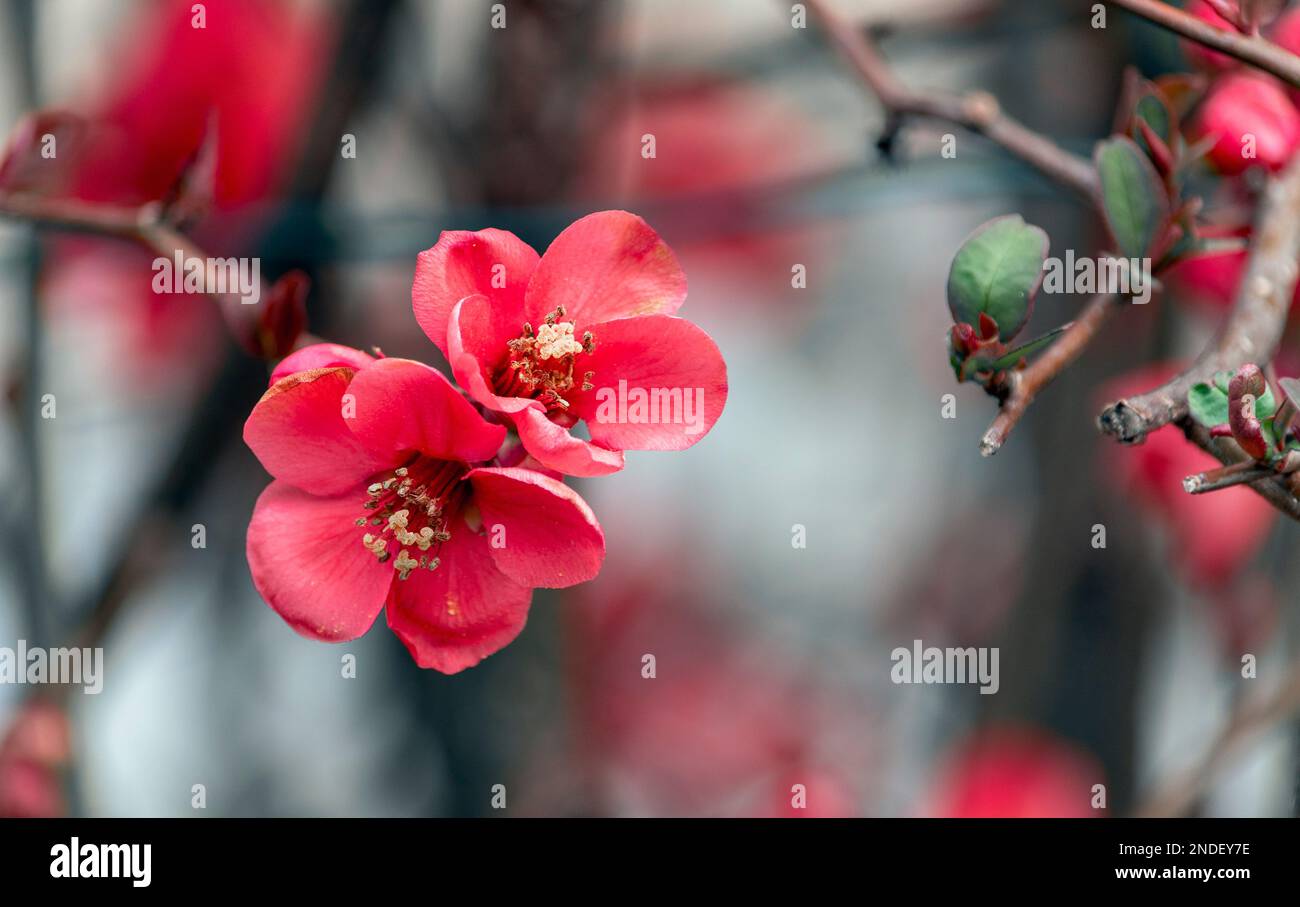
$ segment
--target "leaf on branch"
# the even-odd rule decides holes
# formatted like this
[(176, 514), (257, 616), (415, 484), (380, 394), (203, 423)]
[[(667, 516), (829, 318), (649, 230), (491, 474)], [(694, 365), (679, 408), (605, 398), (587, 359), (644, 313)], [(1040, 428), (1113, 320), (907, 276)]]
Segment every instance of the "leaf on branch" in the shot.
[(1022, 329), (1032, 313), (1034, 299), (1044, 277), (1043, 267), (1049, 248), (1049, 237), (1041, 228), (1026, 223), (1020, 215), (1008, 215), (986, 222), (968, 237), (954, 256), (948, 277), (947, 298), (955, 323), (977, 324), (983, 314), (995, 322), (1002, 340), (1010, 340)]
[(1170, 203), (1165, 185), (1150, 160), (1134, 141), (1126, 136), (1116, 136), (1098, 144), (1095, 161), (1101, 183), (1104, 210), (1108, 226), (1122, 256), (1130, 258), (1145, 258), (1166, 229), (1170, 216)]
[(1194, 385), (1188, 390), (1188, 401), (1189, 411), (1194, 420), (1210, 429), (1228, 422), (1228, 400), (1227, 393), (1216, 386), (1202, 382)]
[(1016, 367), (1020, 362), (1045, 349), (1071, 326), (1066, 324), (1034, 339), (996, 358), (986, 358), (976, 357), (971, 360), (969, 370), (973, 372), (1000, 371)]
[[(1229, 422), (1229, 394), (1231, 383), (1235, 373), (1231, 371), (1222, 371), (1215, 374), (1211, 383), (1202, 382), (1194, 385), (1188, 392), (1189, 411), (1195, 420), (1206, 427), (1213, 428)], [(1255, 400), (1255, 412), (1260, 419), (1270, 419), (1277, 411), (1277, 402), (1271, 388), (1265, 385), (1263, 391)]]

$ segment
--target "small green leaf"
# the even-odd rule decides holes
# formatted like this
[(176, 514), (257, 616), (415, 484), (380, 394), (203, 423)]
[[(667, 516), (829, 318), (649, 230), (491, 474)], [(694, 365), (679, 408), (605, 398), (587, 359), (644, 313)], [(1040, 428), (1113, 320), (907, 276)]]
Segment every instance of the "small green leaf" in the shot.
[(1165, 101), (1153, 91), (1140, 98), (1135, 109), (1135, 116), (1146, 121), (1155, 133), (1167, 143), (1171, 141), (1173, 134), (1173, 117)]
[(1277, 410), (1277, 403), (1271, 388), (1266, 385), (1266, 391), (1255, 401), (1255, 408), (1256, 416), (1262, 421), (1270, 420)]
[(954, 256), (950, 269), (947, 288), (948, 303), (955, 322), (977, 325), (980, 313), (986, 313), (998, 323), (1000, 340), (1009, 340), (1021, 330), (1032, 312), (1034, 298), (1043, 280), (1043, 267), (1049, 247), (1048, 235), (1040, 228), (1026, 223), (1019, 215), (1007, 215), (987, 222), (969, 236)]
[[(1194, 419), (1201, 424), (1211, 428), (1229, 422), (1229, 405), (1228, 388), (1233, 372), (1222, 371), (1215, 374), (1212, 384), (1198, 383), (1191, 388), (1188, 393), (1189, 410)], [(1271, 388), (1266, 386), (1265, 393), (1256, 400), (1255, 407), (1256, 417), (1267, 426), (1277, 409), (1277, 402)]]
[(1167, 103), (1153, 86), (1138, 101), (1134, 110), (1134, 118), (1129, 131), (1132, 138), (1147, 157), (1154, 163), (1158, 163), (1159, 155), (1149, 144), (1138, 123), (1143, 120), (1165, 147), (1164, 152), (1170, 159), (1177, 160), (1175, 146), (1178, 140), (1176, 121)]
[(1067, 329), (1067, 325), (1052, 330), (995, 359), (976, 359), (974, 363), (974, 371), (998, 371), (1014, 367), (1023, 358), (1027, 358), (1043, 350), (1055, 340)]
[(1170, 217), (1169, 202), (1165, 187), (1150, 160), (1132, 140), (1125, 136), (1116, 136), (1098, 144), (1095, 161), (1101, 184), (1103, 205), (1108, 225), (1122, 256), (1130, 258), (1142, 258), (1147, 256)]
[(1228, 419), (1228, 398), (1226, 388), (1217, 387), (1217, 375), (1216, 384), (1198, 383), (1188, 391), (1188, 402), (1190, 414), (1199, 423), (1207, 427), (1212, 427), (1226, 423)]

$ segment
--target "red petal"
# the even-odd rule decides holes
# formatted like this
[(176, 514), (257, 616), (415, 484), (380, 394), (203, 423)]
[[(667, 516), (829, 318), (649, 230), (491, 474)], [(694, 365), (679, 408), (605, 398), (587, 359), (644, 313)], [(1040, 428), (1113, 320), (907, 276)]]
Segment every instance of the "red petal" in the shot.
[(281, 481), (272, 482), (259, 497), (248, 529), (247, 558), (255, 587), (266, 602), (301, 635), (324, 641), (346, 641), (362, 635), (369, 629), (382, 607), (395, 574), (390, 564), (381, 564), (362, 544), (363, 528), (355, 525), (355, 520), (364, 515), (365, 488), (357, 486), (341, 496), (315, 497)]
[[(470, 472), (467, 477), (474, 489), (473, 499), (481, 513), (491, 552), (499, 569), (516, 582), (530, 587), (563, 588), (592, 579), (598, 574), (605, 555), (604, 537), (600, 526), (588, 505), (576, 492), (559, 481), (530, 470), (515, 468), (480, 468)], [(492, 545), (496, 525), (502, 526), (501, 547)]]
[(507, 342), (520, 335), (522, 322), (506, 322), (496, 317), (486, 296), (471, 296), (457, 303), (448, 322), (447, 356), (456, 379), (472, 398), (487, 408), (500, 412), (513, 413), (529, 407), (541, 408), (541, 404), (527, 398), (498, 396), (493, 390), (492, 372), (501, 366), (507, 357)]
[(438, 459), (474, 462), (492, 458), (505, 438), (506, 428), (488, 423), (439, 371), (418, 362), (396, 358), (384, 358), (356, 374), (349, 389), (355, 396), (356, 412), (350, 424), (355, 435), (377, 455), (391, 455), (415, 451)]
[(560, 304), (566, 309), (565, 319), (581, 327), (595, 323), (647, 314), (671, 314), (678, 309), (686, 297), (686, 278), (671, 250), (642, 218), (624, 211), (605, 211), (586, 216), (566, 228), (546, 250), (528, 286), (523, 308), (534, 327)]
[[(417, 320), (428, 337), (447, 355), (447, 322), (456, 303), (468, 296), (481, 294), (491, 299), (494, 307), (522, 322), (524, 291), (538, 263), (537, 253), (512, 233), (495, 229), (476, 231), (444, 231), (435, 246), (419, 254), (412, 289), (413, 310)], [(500, 286), (493, 286), (493, 267), (502, 264), (505, 271), (498, 271)]]
[[(666, 316), (651, 316), (609, 322), (591, 327), (596, 343), (593, 353), (580, 359), (579, 370), (593, 370), (594, 390), (573, 395), (571, 412), (587, 421), (592, 441), (600, 445), (619, 450), (680, 450), (691, 446), (703, 438), (721, 415), (728, 393), (726, 367), (718, 348), (706, 332), (687, 320)], [(642, 389), (648, 402), (643, 415), (631, 405), (637, 388)], [(627, 421), (638, 416), (656, 421)]]
[(625, 464), (622, 451), (612, 450), (576, 437), (566, 428), (551, 421), (540, 408), (528, 408), (514, 414), (512, 418), (521, 441), (532, 456), (545, 467), (567, 475), (586, 477), (607, 475), (621, 470)]
[(397, 457), (377, 456), (366, 449), (349, 429), (343, 417), (343, 397), (355, 373), (346, 367), (296, 372), (272, 385), (254, 408), (244, 426), (244, 440), (270, 475), (311, 493), (329, 495), (351, 488), (382, 469), (395, 464)]
[(495, 567), (486, 537), (471, 532), (462, 521), (451, 528), (452, 538), (442, 546), (440, 566), (434, 571), (415, 569), (406, 580), (393, 581), (387, 617), (390, 628), (405, 644), (418, 665), (451, 674), (470, 667), (509, 644), (525, 626), (532, 590), (514, 582)]
[(329, 343), (319, 343), (304, 347), (289, 354), (277, 365), (272, 373), (269, 384), (273, 384), (282, 378), (300, 371), (336, 367), (348, 367), (358, 370), (374, 361), (374, 357), (360, 350), (339, 344)]

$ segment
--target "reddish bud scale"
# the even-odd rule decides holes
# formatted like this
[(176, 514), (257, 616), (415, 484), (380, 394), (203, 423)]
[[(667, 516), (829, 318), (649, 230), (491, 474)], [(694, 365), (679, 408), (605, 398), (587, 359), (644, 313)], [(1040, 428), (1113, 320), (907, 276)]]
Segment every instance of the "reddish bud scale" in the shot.
[(1266, 392), (1267, 384), (1260, 369), (1255, 364), (1248, 364), (1241, 367), (1229, 382), (1229, 424), (1233, 437), (1245, 452), (1256, 460), (1267, 459), (1269, 451), (1260, 420), (1256, 416), (1255, 408), (1256, 400)]

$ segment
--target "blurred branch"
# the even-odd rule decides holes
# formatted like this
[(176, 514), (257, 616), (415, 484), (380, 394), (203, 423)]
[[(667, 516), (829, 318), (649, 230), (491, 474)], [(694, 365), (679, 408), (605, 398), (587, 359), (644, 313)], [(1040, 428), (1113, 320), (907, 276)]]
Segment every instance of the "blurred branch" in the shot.
[(1277, 476), (1276, 471), (1267, 466), (1261, 465), (1251, 460), (1244, 460), (1192, 475), (1184, 479), (1184, 488), (1190, 494), (1203, 494), (1242, 484), (1248, 484)]
[(178, 248), (188, 254), (195, 251), (186, 238), (164, 221), (162, 205), (153, 204), (130, 208), (18, 193), (0, 192), (0, 216), (31, 223), (37, 226), (112, 237), (137, 242), (153, 252), (170, 258)]
[(1187, 417), (1187, 394), (1193, 385), (1210, 380), (1216, 372), (1236, 368), (1248, 362), (1267, 363), (1272, 357), (1281, 338), (1297, 280), (1297, 258), (1300, 254), (1300, 156), (1267, 188), (1251, 246), (1250, 257), (1233, 308), (1221, 331), (1187, 371), (1148, 393), (1116, 401), (1105, 408), (1097, 421), (1102, 432), (1123, 443), (1138, 443), (1150, 432)]
[(1161, 0), (1109, 0), (1110, 4), (1131, 12), (1197, 43), (1222, 52), (1279, 78), (1300, 89), (1300, 58), (1258, 34), (1244, 34), (1235, 30), (1220, 28)]
[(1022, 370), (1009, 372), (1002, 402), (998, 413), (980, 443), (981, 454), (987, 457), (997, 453), (1011, 431), (1018, 423), (1036, 396), (1067, 367), (1077, 359), (1116, 309), (1121, 297), (1115, 294), (1102, 294), (1091, 298), (1078, 319), (1067, 326), (1064, 333), (1035, 360)]
[(1003, 114), (996, 98), (985, 92), (972, 92), (962, 96), (912, 90), (899, 81), (873, 43), (863, 32), (831, 10), (826, 0), (809, 0), (807, 5), (820, 19), (833, 44), (849, 61), (867, 86), (886, 109), (890, 122), (883, 143), (887, 144), (906, 116), (913, 115), (950, 122), (985, 137), (1054, 180), (1074, 190), (1095, 204), (1099, 197), (1099, 182), (1091, 162), (1074, 154)]
[[(1235, 307), (1217, 340), (1204, 351), (1192, 368), (1155, 391), (1107, 406), (1098, 420), (1101, 430), (1128, 444), (1139, 441), (1149, 432), (1171, 422), (1183, 422), (1187, 437), (1228, 465), (1236, 461), (1187, 420), (1186, 395), (1191, 386), (1226, 368), (1234, 368), (1249, 360), (1271, 360), (1285, 324), (1288, 304), (1296, 284), (1300, 237), (1300, 161), (1300, 157), (1267, 190), (1247, 269)], [(827, 0), (808, 0), (836, 47), (852, 64), (860, 77), (885, 107), (891, 120), (885, 144), (909, 114), (954, 122), (988, 138), (1058, 182), (1084, 195), (1095, 206), (1100, 207), (1099, 181), (1093, 165), (1001, 114), (997, 100), (984, 92), (958, 96), (918, 92), (901, 84), (867, 35), (832, 11)], [(985, 457), (996, 453), (1039, 391), (1082, 352), (1113, 307), (1095, 299), (1068, 334), (1024, 372), (1010, 376), (1010, 387), (996, 391), (1004, 396), (1001, 410), (980, 443)], [(1300, 86), (1300, 59), (1262, 38), (1219, 30), (1179, 10), (1153, 0), (1111, 0), (1205, 45), (1220, 49)], [(1300, 520), (1300, 485), (1269, 476), (1250, 486), (1289, 516)]]
[(1244, 742), (1258, 734), (1288, 720), (1300, 710), (1300, 660), (1295, 660), (1289, 667), (1279, 688), (1271, 694), (1245, 701), (1238, 705), (1228, 721), (1192, 768), (1157, 792), (1138, 808), (1136, 815), (1143, 817), (1163, 817), (1184, 815), (1189, 811), (1227, 761)]

